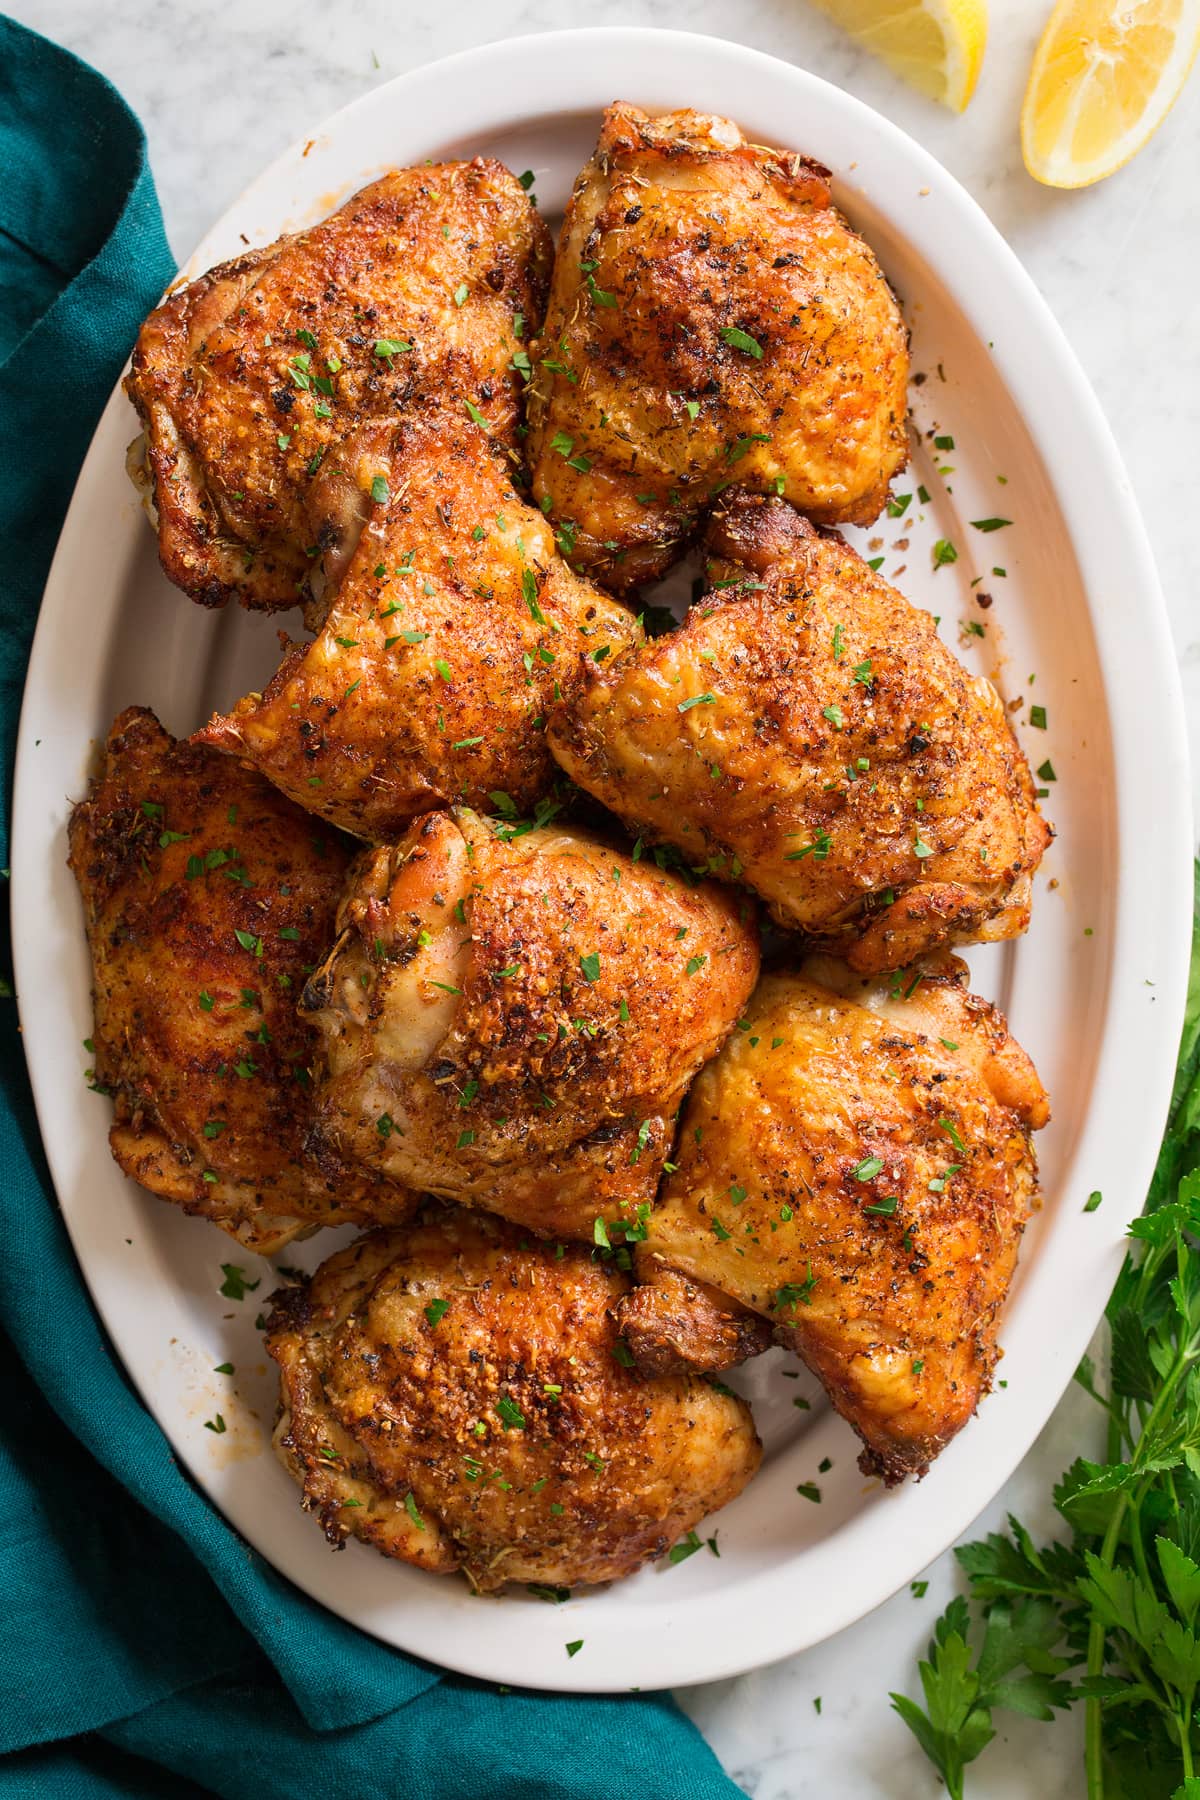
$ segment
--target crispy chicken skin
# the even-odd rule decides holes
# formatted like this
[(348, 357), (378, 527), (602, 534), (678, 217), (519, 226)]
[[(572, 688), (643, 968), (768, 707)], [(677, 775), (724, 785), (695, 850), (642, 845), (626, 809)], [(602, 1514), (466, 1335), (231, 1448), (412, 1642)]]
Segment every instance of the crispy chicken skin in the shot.
[(663, 573), (694, 533), (700, 512), (732, 476), (758, 491), (776, 489), (818, 521), (868, 523), (882, 510), (891, 478), (906, 464), (907, 337), (899, 309), (873, 254), (831, 204), (828, 170), (800, 156), (747, 143), (731, 121), (686, 110), (653, 118), (627, 104), (608, 109), (595, 154), (578, 179), (566, 213), (544, 329), (534, 347), (528, 412), (535, 499), (551, 503), (566, 555), (618, 591)]
[(465, 809), (428, 815), (394, 848), (365, 855), (339, 914), (340, 937), (303, 994), (302, 1007), (324, 1039), (316, 1104), (318, 1137), (336, 1151), (400, 1182), (501, 1214), (542, 1234), (592, 1241), (597, 1219), (609, 1220), (614, 1243), (640, 1232), (673, 1140), (677, 1110), (692, 1077), (730, 1033), (756, 980), (760, 951), (750, 902), (712, 883), (692, 884), (576, 828), (496, 826)]
[(376, 842), (396, 838), (419, 813), (459, 800), (490, 811), (499, 803), (525, 813), (547, 792), (556, 773), (545, 739), (544, 719), (556, 694), (573, 692), (584, 666), (642, 641), (631, 612), (574, 574), (555, 553), (553, 535), (542, 514), (516, 496), (506, 462), (470, 419), (441, 410), (398, 427), (387, 460), (390, 498), (375, 508), (316, 642), (293, 646), (264, 694), (247, 696), (229, 715), (216, 717), (197, 739), (245, 758), (302, 805), (350, 832)]
[(309, 1282), (276, 1294), (266, 1345), (280, 1366), (282, 1407), (275, 1443), (335, 1547), (352, 1534), (388, 1555), (439, 1574), (461, 1569), (476, 1590), (495, 1591), (511, 1580), (567, 1586), (609, 1581), (634, 1571), (739, 1493), (759, 1466), (761, 1448), (747, 1404), (687, 1373), (650, 1380), (618, 1361), (614, 1312), (629, 1279), (574, 1246), (557, 1253), (491, 1217), (436, 1206), (405, 1230), (371, 1233), (330, 1258)]
[(1030, 1134), (1048, 1120), (1047, 1098), (1033, 1067), (995, 1008), (967, 992), (965, 964), (948, 956), (928, 965), (917, 984), (859, 977), (831, 958), (811, 958), (800, 971), (765, 976), (747, 1010), (750, 1030), (737, 1032), (693, 1085), (672, 1173), (637, 1254), (639, 1276), (665, 1289), (656, 1306), (636, 1293), (617, 1314), (636, 1358), (649, 1369), (717, 1364), (716, 1345), (696, 1356), (696, 1303), (680, 1291), (677, 1270), (771, 1321), (775, 1340), (794, 1349), (823, 1381), (833, 1403), (865, 1441), (862, 1468), (891, 1484), (921, 1473), (975, 1411), (997, 1361), (996, 1328), (1036, 1190), (1036, 1165)]
[(738, 492), (709, 523), (711, 593), (690, 612), (681, 629), (585, 672), (581, 691), (551, 714), (551, 749), (568, 774), (633, 828), (679, 847), (692, 863), (739, 876), (767, 900), (775, 918), (866, 972), (897, 968), (943, 944), (1008, 939), (1028, 927), (1032, 875), (1052, 835), (1038, 811), (1030, 772), (992, 683), (970, 675), (937, 637), (934, 620), (887, 584), (835, 534), (818, 533), (786, 502)]
[(152, 490), (163, 570), (194, 599), (216, 607), (235, 597), (252, 608), (284, 609), (336, 583), (370, 508), (371, 481), (388, 473), (378, 449), (379, 424), (424, 401), (477, 406), (500, 442), (513, 442), (519, 415), (514, 357), (522, 331), (539, 320), (552, 256), (549, 235), (514, 176), (495, 160), (477, 160), (390, 171), (320, 224), (219, 267), (170, 295), (142, 326), (125, 386), (145, 426), (145, 441), (131, 452), (131, 472)]
[(82, 894), (93, 965), (95, 1081), (114, 1096), (111, 1150), (122, 1171), (152, 1192), (220, 1225), (245, 1247), (269, 1254), (312, 1225), (345, 1223), (372, 1189), (371, 1216), (398, 1222), (411, 1210), (411, 1196), (389, 1184), (306, 1159), (314, 1033), (294, 1010), (306, 973), (327, 949), (350, 856), (347, 842), (303, 814), (259, 777), (210, 752), (175, 741), (146, 709), (132, 708), (117, 717), (107, 741), (102, 772), (71, 816), (69, 860)]

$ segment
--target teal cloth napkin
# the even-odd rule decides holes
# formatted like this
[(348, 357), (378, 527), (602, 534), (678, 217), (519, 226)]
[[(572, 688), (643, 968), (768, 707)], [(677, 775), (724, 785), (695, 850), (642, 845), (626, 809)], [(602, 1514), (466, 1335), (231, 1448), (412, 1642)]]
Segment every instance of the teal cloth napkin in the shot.
[[(363, 1635), (308, 1600), (267, 1566), (198, 1494), (128, 1382), (92, 1309), (59, 1214), (42, 1155), (11, 998), (0, 999), (0, 1204), (3, 1220), (0, 1291), (0, 1743), (0, 1793), (60, 1800), (147, 1795), (419, 1800), (611, 1800), (734, 1800), (739, 1792), (667, 1695), (568, 1698), (493, 1688), (442, 1674)], [(141, 321), (173, 273), (140, 127), (117, 93), (86, 64), (0, 16), (0, 791), (0, 864), (7, 863), (13, 749), (25, 666), (49, 562), (87, 441)], [(80, 642), (87, 644), (87, 594), (80, 592)]]

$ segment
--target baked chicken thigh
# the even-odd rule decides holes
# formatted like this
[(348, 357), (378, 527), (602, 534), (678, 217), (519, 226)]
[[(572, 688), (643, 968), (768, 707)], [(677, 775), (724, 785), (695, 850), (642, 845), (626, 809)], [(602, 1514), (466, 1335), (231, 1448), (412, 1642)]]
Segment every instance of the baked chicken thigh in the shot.
[(219, 606), (234, 597), (257, 609), (287, 608), (311, 596), (318, 603), (343, 570), (371, 505), (372, 482), (387, 473), (377, 451), (380, 426), (413, 406), (431, 402), (477, 408), (499, 441), (513, 442), (519, 416), (514, 356), (540, 317), (551, 258), (550, 237), (519, 183), (500, 163), (479, 159), (390, 171), (318, 225), (237, 258), (172, 293), (142, 326), (125, 386), (143, 421), (146, 436), (131, 451), (130, 471), (149, 491), (164, 571), (194, 599)]
[(544, 328), (534, 347), (528, 413), (535, 498), (553, 509), (565, 555), (618, 591), (662, 573), (694, 533), (699, 513), (733, 479), (760, 491), (777, 491), (818, 521), (869, 523), (883, 508), (890, 480), (906, 462), (907, 336), (899, 309), (873, 253), (832, 205), (828, 170), (798, 155), (749, 144), (731, 121), (685, 110), (656, 118), (620, 103), (607, 111), (595, 154), (576, 182), (564, 223)]
[(940, 641), (932, 616), (908, 603), (835, 534), (819, 534), (785, 502), (740, 492), (727, 499), (708, 527), (710, 591), (676, 631), (584, 673), (584, 687), (550, 717), (551, 749), (568, 774), (633, 828), (678, 847), (693, 864), (744, 880), (767, 900), (775, 918), (866, 972), (899, 967), (943, 944), (1009, 938), (1028, 925), (1032, 877), (1051, 835), (1037, 808), (1030, 772), (992, 683), (971, 676)]
[(568, 1586), (613, 1580), (657, 1556), (742, 1489), (760, 1464), (760, 1446), (746, 1402), (684, 1373), (647, 1380), (621, 1362), (613, 1313), (629, 1279), (580, 1248), (537, 1244), (497, 1219), (436, 1206), (408, 1229), (370, 1234), (329, 1259), (309, 1282), (277, 1293), (266, 1345), (281, 1368), (280, 1454), (335, 1547), (352, 1534), (393, 1557), (441, 1574), (461, 1569), (476, 1590), (495, 1591), (511, 1581)]
[(633, 1353), (643, 1368), (716, 1367), (755, 1346), (747, 1323), (739, 1343), (730, 1315), (744, 1306), (811, 1367), (866, 1446), (860, 1465), (890, 1483), (921, 1473), (973, 1413), (997, 1362), (996, 1327), (1037, 1188), (1031, 1133), (1048, 1121), (1047, 1099), (1032, 1065), (993, 1006), (967, 992), (965, 965), (947, 956), (905, 981), (856, 977), (833, 959), (811, 958), (802, 970), (765, 976), (747, 1010), (748, 1029), (737, 1031), (690, 1091), (675, 1161), (636, 1258), (643, 1281), (618, 1314)]
[(108, 737), (102, 772), (70, 819), (70, 862), (83, 898), (93, 968), (95, 1083), (114, 1097), (111, 1151), (123, 1171), (144, 1188), (218, 1224), (247, 1248), (269, 1254), (315, 1224), (345, 1224), (372, 1190), (368, 1217), (398, 1221), (411, 1211), (411, 1197), (388, 1183), (306, 1158), (314, 1034), (295, 1008), (307, 974), (327, 949), (349, 860), (348, 842), (303, 814), (260, 778), (212, 752), (174, 741), (149, 710), (132, 707), (117, 718)]
[(472, 420), (445, 410), (412, 418), (389, 434), (386, 483), (316, 642), (294, 645), (265, 692), (249, 696), (198, 734), (198, 740), (247, 759), (300, 804), (348, 831), (376, 842), (399, 836), (416, 814), (459, 800), (480, 808), (527, 811), (547, 792), (556, 773), (545, 739), (545, 717), (555, 698), (575, 691), (583, 668), (642, 641), (632, 613), (573, 573), (557, 555), (545, 517), (516, 496), (508, 464)]
[(324, 1040), (316, 1103), (318, 1137), (335, 1151), (397, 1181), (498, 1213), (545, 1235), (616, 1243), (639, 1236), (673, 1140), (677, 1110), (691, 1079), (731, 1032), (758, 974), (758, 938), (749, 903), (712, 883), (695, 884), (621, 852), (577, 828), (488, 822), (466, 809), (426, 816), (397, 847), (365, 856), (339, 914), (340, 937), (302, 995), (302, 1008)]

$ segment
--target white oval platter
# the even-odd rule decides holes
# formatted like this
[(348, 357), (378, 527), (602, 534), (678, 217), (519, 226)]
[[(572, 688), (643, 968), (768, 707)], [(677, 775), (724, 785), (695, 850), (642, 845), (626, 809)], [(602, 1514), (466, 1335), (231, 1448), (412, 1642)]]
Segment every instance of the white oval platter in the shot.
[[(1164, 1117), (1180, 1023), (1191, 909), (1186, 757), (1177, 675), (1152, 559), (1118, 453), (1085, 379), (1034, 285), (976, 204), (915, 142), (847, 94), (787, 64), (717, 39), (626, 28), (561, 33), (488, 45), (382, 85), (320, 127), (257, 180), (196, 250), (188, 275), (319, 217), (386, 166), (484, 152), (533, 173), (542, 210), (559, 214), (609, 100), (728, 113), (755, 139), (808, 152), (834, 169), (840, 203), (876, 247), (913, 330), (915, 462), (896, 489), (914, 495), (906, 513), (857, 536), (973, 667), (994, 674), (1035, 766), (1053, 765), (1046, 806), (1059, 831), (1040, 878), (1029, 936), (971, 957), (977, 987), (1004, 1005), (1054, 1097), (1054, 1121), (1040, 1141), (1046, 1203), (1028, 1233), (1004, 1328), (1003, 1383), (923, 1482), (889, 1494), (856, 1471), (856, 1443), (807, 1378), (787, 1379), (777, 1352), (739, 1374), (767, 1444), (763, 1473), (715, 1522), (720, 1547), (552, 1607), (523, 1593), (478, 1599), (461, 1583), (389, 1564), (358, 1544), (334, 1556), (268, 1449), (275, 1394), (253, 1318), (273, 1284), (273, 1270), (123, 1180), (106, 1150), (109, 1103), (84, 1087), (91, 988), (78, 899), (66, 865), (65, 823), (112, 716), (127, 703), (147, 703), (180, 735), (269, 675), (278, 651), (271, 620), (198, 609), (167, 584), (122, 462), (136, 419), (119, 390), (109, 401), (80, 477), (45, 594), (26, 690), (18, 757), (13, 878), (16, 969), (27, 1053), (55, 1186), (88, 1284), (121, 1358), (180, 1458), (226, 1517), (278, 1570), (327, 1607), (389, 1643), (470, 1675), (564, 1691), (662, 1687), (724, 1677), (814, 1644), (860, 1616), (910, 1579), (967, 1527), (1029, 1449), (1087, 1345), (1118, 1267), (1124, 1223), (1140, 1208)], [(237, 1261), (262, 1285), (241, 1305), (218, 1294), (222, 1262)], [(320, 1235), (286, 1257), (311, 1268), (332, 1246)], [(934, 570), (935, 540), (954, 543), (959, 560)], [(1013, 524), (982, 534), (968, 521), (1000, 515)], [(218, 1437), (203, 1422), (220, 1409), (229, 1429)], [(797, 1496), (815, 1478), (821, 1503)]]

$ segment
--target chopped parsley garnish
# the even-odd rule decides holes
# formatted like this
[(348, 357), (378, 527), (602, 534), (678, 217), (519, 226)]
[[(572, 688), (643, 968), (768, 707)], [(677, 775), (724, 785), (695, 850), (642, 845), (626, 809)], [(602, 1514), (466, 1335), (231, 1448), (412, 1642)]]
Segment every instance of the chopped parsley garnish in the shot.
[(726, 461), (733, 462), (740, 460), (746, 455), (755, 443), (771, 443), (771, 434), (761, 433), (751, 433), (739, 437), (726, 449)]
[(580, 968), (585, 980), (590, 984), (596, 982), (600, 975), (600, 958), (598, 952), (592, 952), (580, 956)]
[(430, 1326), (436, 1326), (449, 1309), (450, 1302), (442, 1298), (434, 1298), (424, 1308), (424, 1315)]
[(793, 861), (800, 861), (811, 855), (816, 860), (826, 860), (833, 843), (829, 833), (822, 828), (817, 828), (814, 832), (812, 840), (800, 849), (787, 853), (784, 860)]
[(942, 1114), (936, 1121), (937, 1125), (949, 1137), (955, 1148), (962, 1155), (966, 1155), (965, 1146), (957, 1129), (951, 1120)]
[(389, 497), (389, 490), (388, 483), (385, 477), (378, 475), (373, 478), (370, 489), (372, 501), (377, 504), (387, 504)]
[(525, 1416), (516, 1401), (506, 1393), (502, 1393), (496, 1401), (495, 1409), (506, 1430), (519, 1428), (523, 1429), (526, 1425)]
[(988, 533), (1010, 526), (1013, 522), (1008, 519), (996, 517), (976, 520), (970, 522), (975, 529)]
[(223, 1297), (237, 1301), (242, 1301), (248, 1293), (254, 1292), (261, 1285), (261, 1279), (252, 1282), (246, 1279), (245, 1272), (237, 1265), (223, 1264), (221, 1266), (224, 1279), (218, 1291)]
[(737, 327), (726, 327), (721, 329), (719, 335), (726, 344), (759, 360), (763, 358), (763, 348), (754, 337)]
[(772, 1310), (786, 1309), (794, 1314), (797, 1304), (811, 1305), (811, 1297), (818, 1283), (812, 1271), (811, 1260), (806, 1265), (806, 1278), (802, 1283), (786, 1283), (778, 1289), (771, 1301)]
[(870, 1181), (882, 1171), (884, 1165), (882, 1159), (875, 1154), (862, 1160), (852, 1171), (852, 1178), (860, 1182)]
[(424, 1531), (427, 1527), (419, 1511), (413, 1492), (409, 1489), (404, 1500), (404, 1507), (409, 1517), (417, 1529)]
[(681, 714), (687, 712), (696, 706), (704, 704), (715, 704), (715, 694), (707, 691), (677, 704), (677, 709)]
[(957, 549), (952, 542), (946, 539), (939, 539), (934, 545), (932, 554), (934, 570), (956, 562), (958, 557)]
[(694, 1529), (689, 1531), (685, 1538), (676, 1543), (668, 1553), (668, 1561), (671, 1565), (675, 1565), (687, 1559), (702, 1548), (702, 1542)]
[(1030, 725), (1036, 728), (1044, 730), (1047, 728), (1047, 713), (1044, 705), (1036, 704), (1030, 707)]

